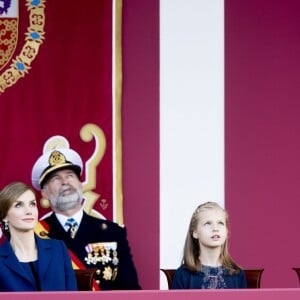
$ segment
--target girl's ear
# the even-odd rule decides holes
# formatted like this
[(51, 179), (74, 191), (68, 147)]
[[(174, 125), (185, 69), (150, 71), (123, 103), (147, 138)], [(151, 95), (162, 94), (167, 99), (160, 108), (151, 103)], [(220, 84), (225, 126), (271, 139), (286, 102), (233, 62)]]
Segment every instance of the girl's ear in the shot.
[(197, 232), (193, 231), (192, 233), (192, 237), (196, 239), (198, 239), (198, 235)]

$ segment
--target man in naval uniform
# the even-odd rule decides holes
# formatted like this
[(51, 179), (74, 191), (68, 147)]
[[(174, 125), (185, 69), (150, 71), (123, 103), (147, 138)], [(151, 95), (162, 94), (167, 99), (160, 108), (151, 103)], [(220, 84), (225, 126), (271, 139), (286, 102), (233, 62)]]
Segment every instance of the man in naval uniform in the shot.
[(82, 160), (78, 153), (69, 148), (59, 148), (44, 153), (35, 163), (32, 170), (32, 184), (37, 190), (41, 190), (42, 197), (49, 200), (51, 208), (53, 212), (41, 221), (44, 227), (43, 233), (52, 238), (63, 240), (69, 250), (74, 265), (78, 268), (91, 268), (96, 269), (96, 282), (101, 290), (124, 290), (141, 289), (128, 242), (127, 237), (126, 229), (111, 221), (94, 217), (87, 214), (82, 207), (82, 184), (80, 179), (83, 166)]

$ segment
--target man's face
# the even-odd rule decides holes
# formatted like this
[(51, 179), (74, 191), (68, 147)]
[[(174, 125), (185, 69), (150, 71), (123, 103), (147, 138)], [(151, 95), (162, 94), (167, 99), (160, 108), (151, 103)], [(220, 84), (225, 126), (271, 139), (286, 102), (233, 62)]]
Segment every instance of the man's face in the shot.
[(73, 170), (69, 169), (62, 169), (64, 170), (59, 170), (53, 173), (44, 185), (42, 192), (42, 196), (50, 201), (51, 206), (54, 211), (63, 213), (68, 210), (74, 209), (81, 206), (82, 194), (82, 184)]

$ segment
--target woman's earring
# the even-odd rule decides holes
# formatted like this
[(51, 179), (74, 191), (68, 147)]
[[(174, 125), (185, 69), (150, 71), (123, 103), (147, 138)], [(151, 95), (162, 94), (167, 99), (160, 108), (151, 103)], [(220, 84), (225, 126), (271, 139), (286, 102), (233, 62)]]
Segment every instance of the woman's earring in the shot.
[(9, 230), (8, 223), (8, 221), (4, 221), (4, 230), (7, 231)]

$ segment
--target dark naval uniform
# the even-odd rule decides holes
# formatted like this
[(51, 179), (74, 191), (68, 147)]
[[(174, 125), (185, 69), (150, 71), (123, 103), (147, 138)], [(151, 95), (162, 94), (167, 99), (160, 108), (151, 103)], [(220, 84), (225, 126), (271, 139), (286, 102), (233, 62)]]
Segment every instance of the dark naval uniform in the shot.
[(49, 237), (51, 238), (63, 240), (67, 246), (86, 267), (96, 269), (96, 281), (99, 285), (101, 290), (126, 290), (141, 289), (139, 284), (136, 270), (133, 261), (127, 239), (127, 234), (126, 229), (121, 227), (115, 223), (110, 221), (96, 218), (91, 216), (84, 212), (82, 220), (74, 238), (71, 238), (70, 234), (64, 230), (54, 213), (42, 221), (47, 223), (49, 227)]

